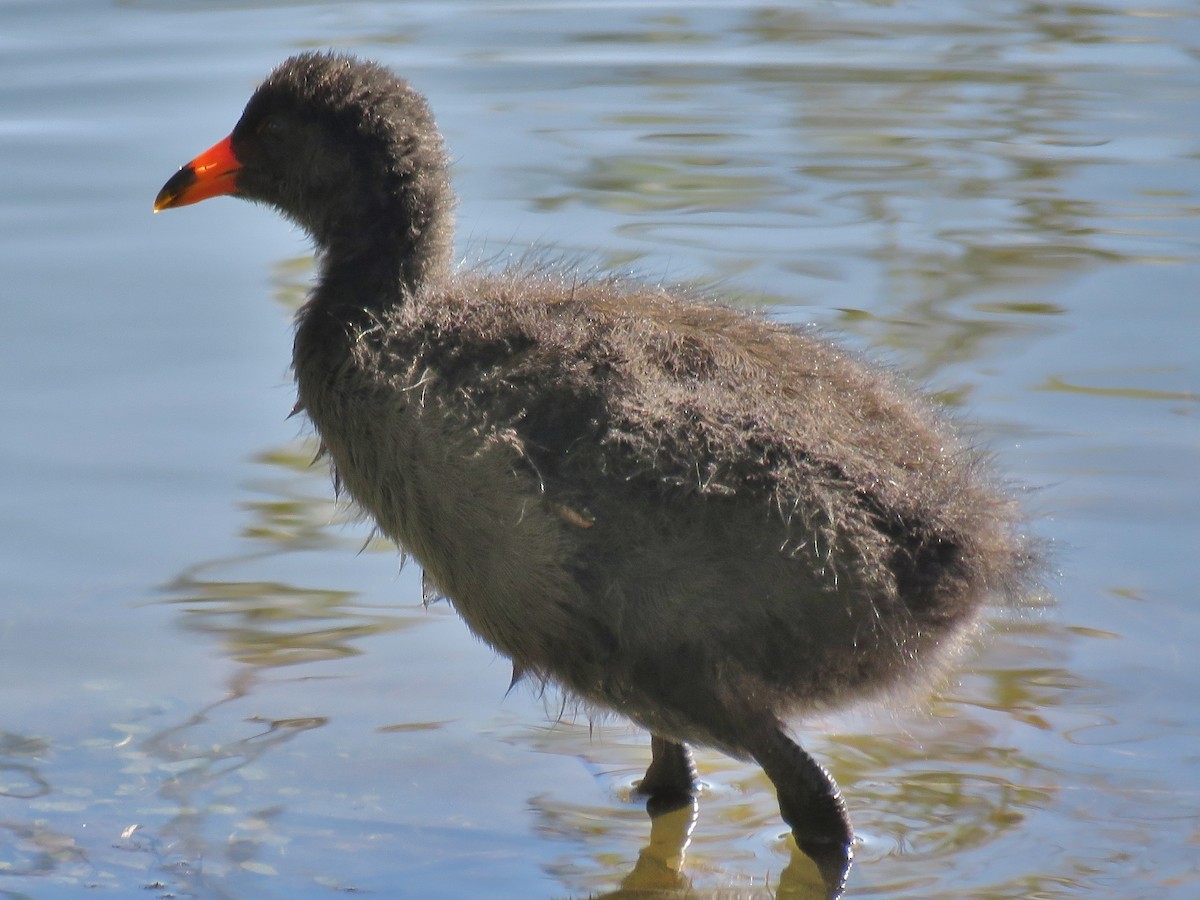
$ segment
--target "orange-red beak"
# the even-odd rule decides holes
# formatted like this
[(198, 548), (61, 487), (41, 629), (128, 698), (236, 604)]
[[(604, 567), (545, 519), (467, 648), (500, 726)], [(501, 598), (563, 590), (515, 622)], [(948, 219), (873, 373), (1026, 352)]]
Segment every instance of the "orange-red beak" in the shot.
[(154, 212), (195, 203), (216, 196), (236, 193), (236, 177), (242, 165), (233, 151), (230, 136), (221, 141), (178, 170), (166, 183), (157, 195), (154, 204)]

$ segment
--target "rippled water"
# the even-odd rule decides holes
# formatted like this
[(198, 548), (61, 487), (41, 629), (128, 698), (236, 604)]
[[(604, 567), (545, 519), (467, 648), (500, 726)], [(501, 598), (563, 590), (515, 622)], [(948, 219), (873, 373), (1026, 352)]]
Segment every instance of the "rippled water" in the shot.
[(991, 3), (335, 3), (28, 2), (0, 3), (0, 225), (5, 319), (0, 350), (0, 896), (312, 897), (351, 892), (421, 898), (638, 896), (809, 897), (804, 861), (792, 859), (769, 784), (755, 768), (701, 752), (705, 791), (684, 866), (673, 860), (681, 821), (649, 822), (629, 790), (649, 759), (645, 737), (622, 723), (557, 718), (554, 701), (506, 691), (509, 672), (442, 604), (423, 609), (419, 573), (339, 509), (290, 408), (288, 317), (310, 274), (305, 240), (268, 211), (224, 200), (151, 218), (150, 200), (173, 168), (226, 133), (258, 78), (295, 49), (331, 45), (386, 61), (429, 95), (454, 156), (463, 258), (501, 260), (536, 244), (586, 265), (703, 284), (790, 321), (819, 323), (923, 380), (967, 420), (1026, 496), (1056, 561), (1051, 601), (1020, 616), (1003, 614), (934, 697), (802, 723), (800, 737), (841, 782), (860, 837), (850, 897), (1195, 897), (1200, 891), (1196, 594), (1200, 242), (1200, 11), (1192, 2)]

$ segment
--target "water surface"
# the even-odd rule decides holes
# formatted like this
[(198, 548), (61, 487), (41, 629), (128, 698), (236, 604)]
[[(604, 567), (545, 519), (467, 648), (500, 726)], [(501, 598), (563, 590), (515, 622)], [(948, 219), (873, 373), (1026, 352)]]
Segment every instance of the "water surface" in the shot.
[(1200, 893), (1196, 572), (1200, 284), (1200, 14), (1193, 3), (681, 3), (98, 3), (29, 1), (0, 4), (0, 131), (8, 172), (0, 187), (5, 322), (0, 345), (0, 897), (314, 897), (353, 892), (423, 898), (632, 896), (637, 888), (724, 898), (809, 895), (765, 778), (753, 767), (702, 751), (702, 808), (681, 873), (657, 844), (630, 789), (649, 759), (645, 736), (621, 723), (563, 718), (553, 700), (507, 689), (508, 665), (472, 639), (445, 604), (423, 608), (419, 572), (332, 502), (329, 482), (291, 408), (289, 317), (311, 274), (305, 239), (268, 211), (224, 199), (152, 218), (149, 203), (175, 167), (228, 132), (255, 82), (292, 51), (330, 45), (383, 60), (428, 93), (454, 156), (462, 258), (498, 262), (536, 245), (590, 267), (701, 285), (790, 322), (814, 322), (925, 383), (966, 422), (1025, 496), (1055, 560), (1050, 600), (1020, 616), (1004, 612), (935, 694), (799, 724), (800, 738), (840, 781), (860, 836), (850, 897), (1181, 897)]

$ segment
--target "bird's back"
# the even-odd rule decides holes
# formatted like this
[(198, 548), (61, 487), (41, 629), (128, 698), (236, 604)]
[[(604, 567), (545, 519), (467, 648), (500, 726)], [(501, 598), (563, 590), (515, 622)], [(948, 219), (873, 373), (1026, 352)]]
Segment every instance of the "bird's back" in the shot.
[[(916, 673), (971, 622), (989, 591), (1003, 589), (1020, 568), (1021, 552), (1008, 502), (980, 477), (978, 460), (928, 406), (878, 371), (818, 337), (654, 287), (612, 281), (574, 282), (555, 274), (522, 272), (430, 282), (417, 296), (359, 323), (331, 380), (329, 359), (306, 369), (302, 325), (296, 353), (301, 396), (352, 496), (420, 562), (480, 636), (527, 668), (666, 734), (679, 733), (671, 709), (695, 732), (700, 709), (719, 710), (752, 693), (779, 711), (835, 703)], [(731, 729), (722, 719), (701, 739), (737, 751), (720, 734)]]

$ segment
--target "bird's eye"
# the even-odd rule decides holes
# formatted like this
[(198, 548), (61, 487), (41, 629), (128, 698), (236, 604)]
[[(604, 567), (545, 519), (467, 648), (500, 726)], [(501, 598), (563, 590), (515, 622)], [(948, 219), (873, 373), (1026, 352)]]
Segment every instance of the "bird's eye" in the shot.
[(279, 137), (284, 132), (286, 127), (282, 119), (277, 116), (269, 116), (260, 122), (255, 131), (260, 137), (273, 138)]

